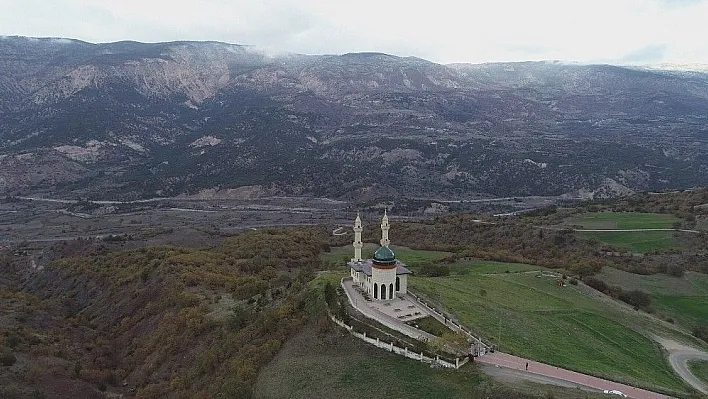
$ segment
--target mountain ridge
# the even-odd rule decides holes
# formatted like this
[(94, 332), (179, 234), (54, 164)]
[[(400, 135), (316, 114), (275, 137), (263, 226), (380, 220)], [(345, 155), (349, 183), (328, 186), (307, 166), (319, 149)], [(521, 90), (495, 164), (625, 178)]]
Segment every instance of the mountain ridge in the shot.
[[(560, 195), (579, 191), (602, 192), (608, 179), (630, 190), (658, 190), (707, 185), (708, 75), (605, 65), (581, 65), (553, 62), (444, 65), (414, 57), (401, 57), (379, 53), (350, 53), (339, 55), (266, 54), (251, 47), (224, 43), (179, 41), (164, 43), (121, 42), (96, 44), (66, 39), (36, 39), (5, 37), (0, 40), (0, 196), (34, 193), (120, 198), (131, 198), (192, 193), (205, 189), (259, 186), (272, 193), (340, 198), (440, 194), (458, 199), (475, 195)], [(19, 177), (18, 164), (24, 169), (31, 179)], [(210, 143), (191, 147), (194, 142)]]

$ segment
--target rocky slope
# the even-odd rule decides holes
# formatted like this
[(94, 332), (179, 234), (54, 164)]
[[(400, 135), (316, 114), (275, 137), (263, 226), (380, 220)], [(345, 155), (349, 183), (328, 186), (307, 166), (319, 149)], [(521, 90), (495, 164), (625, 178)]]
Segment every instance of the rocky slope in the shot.
[(441, 65), (415, 58), (372, 53), (312, 56), (294, 54), (269, 56), (247, 47), (213, 42), (180, 42), (149, 44), (130, 42), (94, 44), (72, 40), (0, 37), (0, 195), (31, 194), (124, 198), (194, 193), (204, 189), (258, 186), (263, 194), (297, 194), (359, 199), (380, 196), (439, 196), (463, 198), (479, 195), (558, 195), (566, 193), (609, 195), (636, 190), (655, 190), (708, 184), (708, 75), (702, 73), (540, 62), (472, 65)]

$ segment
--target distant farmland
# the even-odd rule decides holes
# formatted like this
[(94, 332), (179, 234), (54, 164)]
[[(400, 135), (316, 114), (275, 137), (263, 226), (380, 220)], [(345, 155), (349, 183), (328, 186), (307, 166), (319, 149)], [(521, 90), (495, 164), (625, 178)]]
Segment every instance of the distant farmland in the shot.
[[(586, 213), (567, 219), (564, 223), (583, 229), (595, 230), (670, 229), (674, 228), (675, 223), (682, 221), (671, 214), (622, 212), (598, 212), (596, 213)], [(645, 253), (657, 250), (678, 249), (682, 245), (676, 238), (676, 232), (670, 231), (594, 231), (580, 233), (583, 237), (592, 238), (607, 244), (623, 248), (636, 253)]]

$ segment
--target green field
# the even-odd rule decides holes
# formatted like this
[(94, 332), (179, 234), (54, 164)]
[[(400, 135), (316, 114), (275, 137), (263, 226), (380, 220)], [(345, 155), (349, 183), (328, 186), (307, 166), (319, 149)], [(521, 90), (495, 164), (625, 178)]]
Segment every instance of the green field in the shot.
[(335, 398), (368, 398), (381, 396), (392, 397), (427, 397), (432, 398), (467, 397), (464, 392), (473, 392), (486, 378), (475, 369), (469, 368), (456, 372), (429, 369), (429, 365), (403, 358), (374, 347), (346, 334), (318, 334), (314, 331), (306, 330), (288, 342), (273, 361), (260, 372), (254, 397), (271, 398)]
[(693, 296), (689, 297), (683, 296), (662, 296), (652, 295), (653, 307), (658, 311), (675, 320), (679, 323), (690, 329), (697, 327), (701, 322), (706, 323), (708, 320), (708, 296)]
[(450, 331), (448, 328), (432, 316), (428, 316), (423, 318), (415, 320), (407, 323), (413, 326), (429, 333), (442, 338), (443, 334)]
[(512, 273), (525, 272), (539, 270), (547, 270), (546, 268), (525, 264), (475, 260), (471, 259), (461, 260), (451, 264), (451, 274), (466, 274), (470, 273), (475, 274), (489, 274)]
[(623, 232), (610, 231), (606, 232), (580, 232), (583, 237), (595, 239), (598, 241), (611, 245), (625, 248), (636, 253), (646, 253), (655, 250), (662, 250), (680, 248), (680, 245), (674, 237), (675, 232), (667, 231), (651, 231)]
[(637, 331), (644, 331), (666, 336), (671, 334), (659, 323), (644, 315), (622, 309), (595, 299), (584, 292), (582, 287), (568, 285), (562, 288), (556, 287), (555, 278), (539, 273), (509, 273), (486, 275), (474, 273), (437, 278), (412, 277), (410, 283), (413, 289), (442, 304), (468, 327), (488, 342), (500, 344), (500, 350), (567, 368), (653, 389), (685, 391), (686, 387), (681, 379), (674, 374), (658, 345)]
[[(602, 230), (623, 229), (671, 229), (680, 219), (668, 214), (621, 212), (600, 212), (596, 213), (585, 213), (566, 219), (564, 224), (578, 227), (582, 229)], [(675, 232), (667, 231), (622, 232), (608, 231), (606, 232), (586, 232), (580, 233), (583, 237), (595, 239), (604, 243), (625, 248), (637, 253), (645, 253), (654, 250), (662, 250), (680, 248), (680, 244), (675, 237)]]
[[(674, 374), (658, 345), (647, 337), (651, 334), (687, 340), (692, 339), (647, 314), (626, 309), (609, 302), (599, 300), (582, 286), (567, 285), (559, 289), (551, 271), (532, 265), (463, 259), (451, 264), (451, 276), (432, 278), (411, 276), (409, 282), (412, 289), (439, 303), (486, 342), (499, 344), (501, 350), (551, 364), (655, 390), (676, 394), (688, 392), (685, 383)], [(699, 278), (693, 282), (664, 276), (642, 276), (650, 279), (626, 279), (629, 283), (626, 289), (652, 284), (663, 289), (653, 291), (666, 296), (702, 293), (704, 281)], [(445, 258), (449, 253), (398, 248), (396, 252), (399, 259), (411, 265), (414, 272), (420, 262)], [(666, 306), (680, 307), (690, 317), (702, 317), (704, 309), (692, 314), (702, 303), (674, 303), (667, 299)], [(350, 252), (348, 247), (333, 250), (328, 256), (335, 257)], [(624, 278), (620, 271), (616, 271), (614, 278)], [(376, 245), (370, 245), (369, 250), (375, 249)], [(679, 286), (667, 285), (671, 281)]]
[[(503, 387), (486, 376), (473, 364), (469, 364), (458, 370), (433, 369), (427, 364), (395, 355), (367, 344), (333, 327), (330, 332), (316, 332), (313, 327), (309, 327), (286, 343), (272, 362), (261, 370), (256, 384), (254, 398), (370, 398), (379, 397), (408, 399), (415, 398), (527, 398), (531, 395), (538, 397), (559, 397), (573, 399), (601, 398), (602, 396), (579, 390), (526, 383), (511, 388)], [(517, 395), (521, 391), (523, 396)]]
[(669, 214), (629, 212), (600, 212), (594, 213), (590, 212), (574, 216), (565, 221), (566, 224), (577, 225), (584, 229), (642, 229), (673, 228), (674, 223), (681, 220), (673, 215)]
[(690, 330), (696, 327), (699, 323), (708, 320), (708, 275), (697, 273), (687, 272), (684, 277), (674, 277), (662, 274), (650, 275), (638, 275), (607, 267), (596, 276), (610, 285), (618, 285), (627, 290), (639, 290), (649, 293), (652, 299), (652, 307), (658, 312), (668, 318), (672, 318), (675, 322)]
[(706, 384), (708, 384), (708, 361), (692, 360), (688, 362), (688, 366), (691, 373), (702, 381)]

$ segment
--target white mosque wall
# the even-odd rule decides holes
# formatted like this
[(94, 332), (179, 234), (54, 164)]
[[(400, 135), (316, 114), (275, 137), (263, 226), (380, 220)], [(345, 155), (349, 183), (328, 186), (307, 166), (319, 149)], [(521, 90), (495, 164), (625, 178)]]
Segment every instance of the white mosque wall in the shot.
[[(374, 299), (383, 300), (393, 299), (395, 295), (396, 268), (384, 269), (380, 269), (374, 266), (372, 269), (372, 284), (376, 291)], [(386, 297), (382, 297), (381, 293), (384, 293)], [(380, 288), (385, 285), (385, 289)]]
[(407, 293), (407, 279), (408, 275), (406, 274), (396, 276), (399, 278), (399, 289), (397, 293), (403, 294)]

